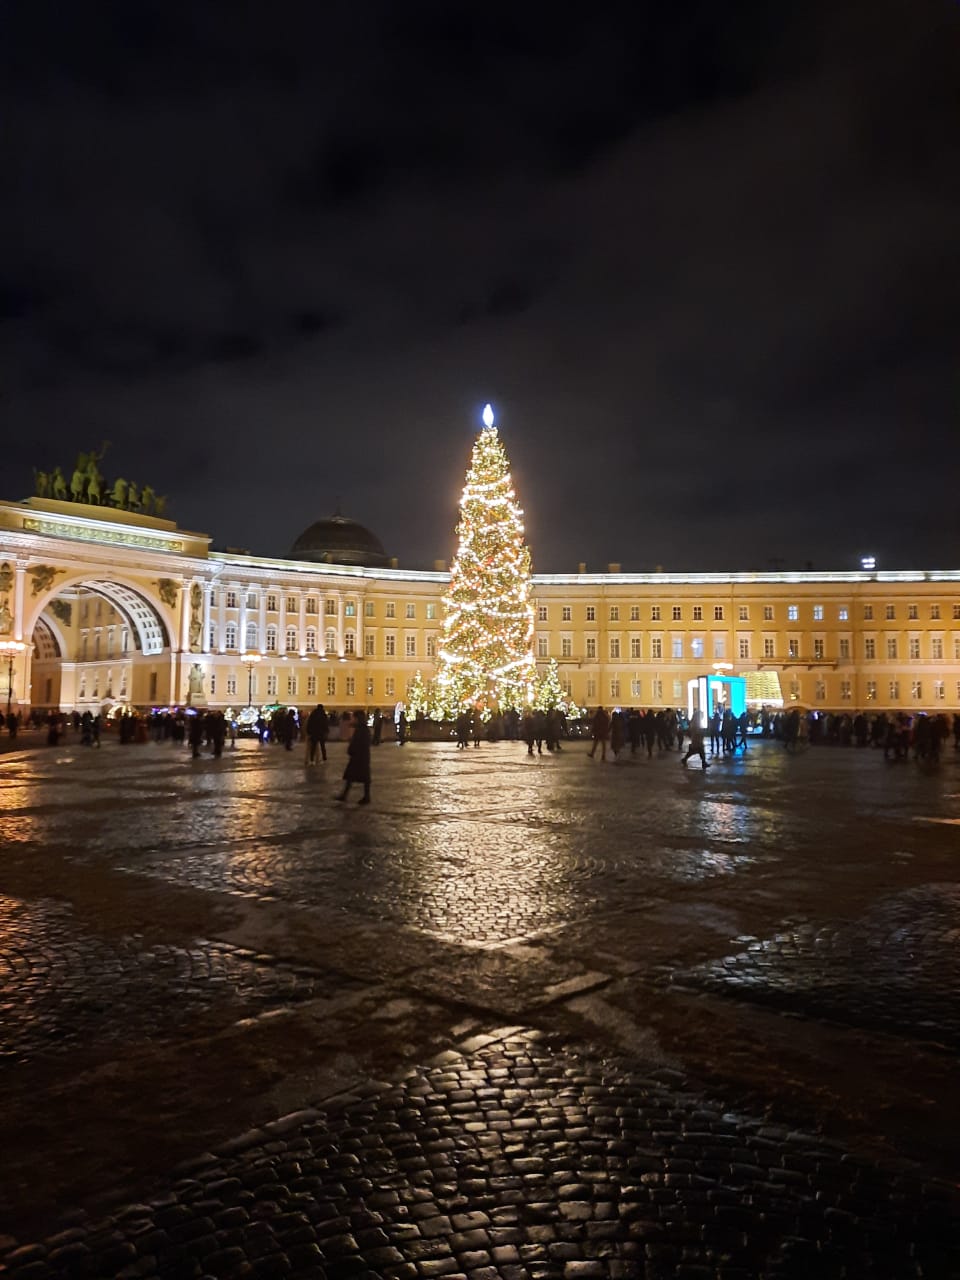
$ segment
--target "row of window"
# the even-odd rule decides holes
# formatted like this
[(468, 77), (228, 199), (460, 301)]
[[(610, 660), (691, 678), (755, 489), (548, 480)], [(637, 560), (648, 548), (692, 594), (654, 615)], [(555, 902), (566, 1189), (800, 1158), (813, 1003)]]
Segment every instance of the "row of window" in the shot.
[[(775, 637), (764, 637), (762, 641), (762, 658), (772, 660), (783, 658), (797, 660), (808, 658), (815, 661), (826, 660), (826, 640), (820, 636), (812, 639), (812, 648), (801, 650), (800, 638), (788, 638), (786, 654), (779, 648)], [(685, 637), (675, 636), (670, 638), (670, 657), (675, 660), (699, 660), (706, 657), (703, 637), (689, 638), (689, 654), (685, 654)], [(944, 643), (942, 637), (928, 637), (929, 660), (944, 660)], [(649, 659), (656, 660), (664, 658), (666, 651), (663, 638), (654, 636), (649, 638)], [(712, 640), (712, 658), (720, 660), (727, 658), (725, 635), (713, 635)], [(750, 637), (737, 637), (737, 659), (750, 661), (752, 657)], [(642, 637), (636, 636), (629, 639), (629, 658), (642, 660), (645, 656)], [(609, 637), (608, 654), (610, 660), (620, 660), (625, 656), (620, 637)], [(907, 658), (914, 661), (922, 660), (920, 637), (910, 637), (907, 642)], [(598, 642), (596, 637), (585, 637), (584, 659), (590, 661), (598, 659)], [(885, 652), (887, 660), (899, 660), (900, 646), (897, 638), (890, 637), (885, 640)], [(837, 657), (841, 660), (851, 659), (851, 639), (842, 636), (837, 643)], [(863, 641), (864, 658), (871, 661), (877, 659), (877, 640), (868, 636)], [(560, 640), (560, 658), (574, 658), (572, 636), (562, 636)], [(551, 656), (549, 637), (539, 636), (537, 640), (537, 657), (543, 660)], [(960, 636), (953, 636), (953, 660), (960, 661)]]
[[(650, 608), (650, 621), (659, 622), (666, 619), (666, 607), (654, 603)], [(800, 621), (800, 605), (788, 604), (786, 608), (787, 621)], [(610, 622), (621, 621), (622, 612), (626, 619), (626, 610), (622, 611), (619, 605), (610, 605), (608, 615)], [(537, 621), (544, 624), (550, 620), (549, 605), (539, 604), (537, 608)], [(750, 622), (750, 605), (737, 605), (737, 619), (741, 622)], [(683, 605), (671, 605), (670, 621), (684, 621)], [(703, 621), (705, 605), (691, 605), (691, 617), (694, 622)], [(825, 617), (825, 606), (816, 603), (812, 608), (812, 621), (823, 621)], [(762, 605), (763, 621), (775, 622), (775, 605)], [(573, 605), (561, 605), (561, 622), (573, 621)], [(712, 617), (714, 621), (724, 621), (724, 604), (712, 605)], [(641, 621), (641, 606), (632, 604), (629, 608), (629, 621)], [(909, 603), (906, 616), (908, 620), (919, 620), (919, 605)], [(838, 605), (836, 617), (839, 622), (849, 621), (849, 607)], [(929, 619), (936, 620), (941, 619), (941, 606), (937, 603), (929, 605)], [(884, 619), (895, 620), (897, 616), (896, 606), (888, 603), (884, 608)], [(597, 621), (597, 606), (586, 605), (586, 622)], [(863, 620), (873, 620), (875, 606), (866, 603), (863, 607)], [(952, 618), (960, 621), (960, 603), (953, 603)]]
[[(329, 699), (338, 697), (353, 698), (357, 696), (358, 678), (350, 674), (342, 678), (332, 673), (320, 678), (311, 673), (304, 678), (294, 671), (286, 674), (283, 680), (276, 674), (267, 674), (263, 682), (263, 696), (268, 699), (284, 696), (293, 699), (303, 696), (312, 699), (322, 695)], [(224, 697), (235, 697), (238, 693), (238, 676), (228, 674), (224, 679)], [(397, 683), (395, 677), (386, 676), (383, 682), (383, 696), (388, 699), (396, 697)], [(375, 696), (375, 682), (373, 677), (367, 677), (363, 682), (363, 690), (366, 697), (371, 698)], [(217, 695), (217, 674), (212, 672), (209, 679), (210, 697)], [(259, 697), (259, 681), (255, 674), (251, 682), (253, 697)], [(406, 687), (409, 693), (409, 682)]]
[[(645, 700), (653, 705), (663, 705), (665, 682), (661, 677), (654, 677), (645, 681), (639, 678), (632, 679), (629, 684), (630, 697), (635, 702)], [(803, 687), (798, 677), (787, 682), (784, 691), (789, 700), (797, 701), (804, 695), (811, 696), (815, 702), (827, 704), (827, 681), (821, 678), (814, 680), (812, 689)], [(913, 702), (923, 703), (927, 695), (935, 703), (945, 701), (946, 681), (935, 679), (925, 686), (923, 679), (915, 679), (910, 681), (910, 697)], [(607, 682), (607, 691), (610, 701), (616, 703), (623, 697), (624, 682), (616, 675)], [(685, 702), (686, 694), (682, 680), (674, 679), (671, 683), (672, 703), (679, 706)], [(842, 679), (838, 688), (840, 703), (853, 702), (853, 682), (848, 679)], [(585, 696), (588, 703), (593, 703), (600, 695), (596, 678), (587, 678)], [(868, 703), (877, 701), (879, 697), (879, 683), (871, 679), (865, 683), (865, 698)], [(899, 702), (901, 694), (901, 681), (892, 678), (886, 686), (890, 702)], [(960, 703), (960, 680), (956, 680), (956, 698)], [(569, 697), (571, 691), (569, 681), (563, 681), (564, 689)]]
[[(244, 652), (255, 652), (259, 651), (259, 629), (256, 623), (247, 623), (244, 636)], [(263, 653), (275, 653), (279, 651), (279, 633), (276, 627), (268, 626), (265, 631)], [(235, 623), (227, 623), (224, 629), (224, 648), (229, 651), (238, 649), (239, 628)], [(298, 632), (295, 627), (288, 627), (285, 633), (285, 653), (296, 654), (300, 651)], [(309, 626), (304, 632), (304, 651), (309, 654), (318, 653), (318, 631)], [(344, 632), (343, 656), (355, 656), (357, 652), (356, 633), (349, 629)], [(324, 653), (338, 653), (337, 633), (332, 627), (324, 632)], [(408, 634), (403, 637), (405, 658), (417, 658), (417, 635)], [(384, 657), (397, 657), (397, 635), (387, 632), (384, 637)], [(376, 633), (365, 633), (364, 638), (364, 657), (376, 657)], [(431, 635), (425, 639), (425, 657), (433, 659), (437, 653), (437, 636)], [(211, 624), (208, 637), (210, 650), (217, 649), (217, 627)]]
[[(228, 589), (225, 594), (225, 608), (239, 608), (240, 593)], [(338, 602), (335, 598), (326, 597), (324, 610), (325, 616), (338, 616)], [(266, 612), (278, 612), (279, 596), (268, 593), (265, 598)], [(259, 608), (259, 596), (257, 592), (248, 592), (245, 598), (245, 608), (255, 610)], [(314, 597), (305, 597), (305, 614), (314, 615), (318, 614), (318, 599)], [(384, 617), (389, 619), (398, 617), (396, 602), (384, 602)], [(349, 599), (343, 606), (345, 617), (357, 617), (357, 603)], [(295, 614), (299, 611), (300, 599), (290, 596), (286, 601), (286, 612)], [(364, 602), (364, 617), (376, 618), (376, 601), (369, 600)], [(416, 620), (416, 603), (405, 603), (403, 616), (408, 620)], [(425, 603), (426, 620), (435, 620), (437, 616), (437, 606), (435, 602)]]

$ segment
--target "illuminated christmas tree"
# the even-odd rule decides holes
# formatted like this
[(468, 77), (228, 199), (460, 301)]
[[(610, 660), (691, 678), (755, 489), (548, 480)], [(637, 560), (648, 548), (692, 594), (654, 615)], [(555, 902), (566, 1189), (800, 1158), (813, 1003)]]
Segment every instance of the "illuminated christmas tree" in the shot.
[(546, 711), (558, 708), (569, 718), (578, 718), (581, 714), (580, 708), (567, 694), (560, 683), (557, 659), (552, 659), (547, 668), (537, 679), (534, 703), (536, 709)]
[(533, 611), (530, 601), (530, 553), (524, 543), (522, 513), (513, 490), (508, 459), (493, 422), (492, 408), (487, 404), (483, 414), (484, 428), (475, 442), (460, 505), (459, 544), (444, 605), (445, 614), (439, 659), (438, 690), (450, 714), (467, 705), (483, 709), (521, 707), (532, 701), (535, 677), (533, 650)]

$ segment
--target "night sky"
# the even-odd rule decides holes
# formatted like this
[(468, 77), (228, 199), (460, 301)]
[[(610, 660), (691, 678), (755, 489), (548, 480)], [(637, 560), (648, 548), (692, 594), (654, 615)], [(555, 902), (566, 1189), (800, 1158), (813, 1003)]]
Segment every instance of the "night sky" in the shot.
[(169, 515), (229, 546), (283, 555), (302, 529), (337, 506), (375, 531), (404, 567), (452, 557), (459, 494), (483, 403), (492, 400), (514, 470), (536, 569), (689, 569), (850, 568), (868, 551), (885, 567), (956, 568), (960, 558), (960, 6), (952, 0), (728, 0), (636, 0), (624, 5), (294, 0), (267, 5), (197, 0), (6, 0), (0, 13), (0, 495), (27, 497), (35, 466), (72, 468), (77, 451), (112, 442), (102, 469), (169, 494)]

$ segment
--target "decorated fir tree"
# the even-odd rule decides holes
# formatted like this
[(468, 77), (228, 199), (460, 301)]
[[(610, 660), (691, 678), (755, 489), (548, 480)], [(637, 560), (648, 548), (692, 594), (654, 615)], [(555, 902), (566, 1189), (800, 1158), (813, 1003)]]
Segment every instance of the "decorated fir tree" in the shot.
[(581, 714), (581, 710), (573, 700), (568, 696), (560, 682), (558, 666), (556, 659), (552, 659), (546, 669), (537, 678), (534, 700), (534, 705), (538, 710), (547, 711), (557, 708), (569, 718), (578, 718)]
[(450, 714), (467, 705), (485, 710), (525, 706), (532, 700), (535, 677), (533, 650), (533, 612), (530, 600), (530, 554), (524, 543), (522, 514), (513, 489), (507, 456), (493, 421), (491, 406), (487, 405), (483, 413), (484, 428), (475, 442), (460, 505), (459, 542), (447, 593), (438, 671), (438, 690)]

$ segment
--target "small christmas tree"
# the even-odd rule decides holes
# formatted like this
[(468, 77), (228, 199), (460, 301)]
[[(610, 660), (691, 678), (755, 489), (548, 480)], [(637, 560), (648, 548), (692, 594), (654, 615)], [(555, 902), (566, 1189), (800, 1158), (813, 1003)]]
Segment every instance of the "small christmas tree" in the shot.
[(547, 711), (557, 708), (568, 718), (578, 719), (582, 713), (579, 707), (565, 692), (560, 682), (556, 658), (552, 659), (547, 668), (538, 678), (534, 700), (534, 705), (538, 710)]
[(535, 677), (533, 650), (533, 610), (530, 601), (530, 554), (524, 543), (523, 517), (512, 486), (508, 460), (493, 420), (492, 409), (488, 404), (483, 412), (484, 428), (475, 442), (460, 505), (459, 544), (446, 597), (437, 688), (450, 714), (465, 706), (503, 709), (528, 705), (532, 699)]

